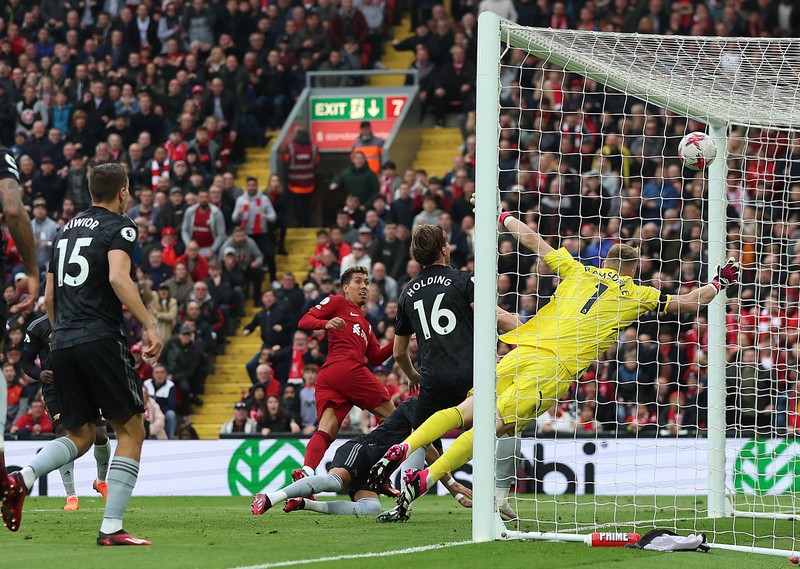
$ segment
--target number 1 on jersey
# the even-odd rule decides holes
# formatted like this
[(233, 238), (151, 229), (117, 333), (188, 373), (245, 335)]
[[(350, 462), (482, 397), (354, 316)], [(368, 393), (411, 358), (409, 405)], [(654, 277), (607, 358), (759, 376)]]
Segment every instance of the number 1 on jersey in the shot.
[(598, 300), (600, 296), (606, 292), (609, 288), (609, 286), (601, 282), (597, 284), (595, 293), (592, 296), (583, 306), (580, 311), (581, 314), (586, 315), (592, 307)]
[[(430, 328), (432, 327), (435, 333), (443, 336), (448, 334), (454, 330), (456, 326), (456, 318), (454, 313), (450, 310), (446, 308), (441, 308), (441, 303), (446, 293), (441, 293), (436, 296), (430, 316), (430, 327), (422, 299), (415, 301), (413, 305), (419, 316), (424, 338), (427, 340), (431, 338), (431, 332)], [(441, 319), (445, 319), (444, 327), (441, 324)]]
[(77, 276), (73, 276), (65, 272), (65, 259), (69, 242), (65, 239), (59, 240), (57, 244), (59, 255), (57, 271), (57, 283), (60, 288), (65, 284), (69, 286), (80, 286), (87, 280), (89, 273), (89, 265), (88, 260), (84, 256), (80, 254), (80, 249), (91, 244), (93, 238), (89, 237), (84, 237), (75, 239), (74, 246), (69, 256), (68, 264), (75, 264), (79, 266), (79, 272)]

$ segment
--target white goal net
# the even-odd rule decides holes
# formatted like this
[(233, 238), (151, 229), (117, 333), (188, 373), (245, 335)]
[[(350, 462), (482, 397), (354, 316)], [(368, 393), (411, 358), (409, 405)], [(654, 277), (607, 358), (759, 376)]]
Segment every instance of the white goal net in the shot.
[[(495, 495), (489, 496), (494, 468), (494, 438), (494, 365), (510, 348), (490, 329), (476, 330), (475, 501), (474, 538), (539, 537), (577, 540), (594, 531), (639, 532), (657, 528), (685, 533), (704, 532), (716, 546), (787, 556), (798, 550), (800, 482), (800, 382), (800, 41), (636, 35), (524, 28), (484, 13), (480, 18), (477, 127), (476, 321), (489, 321), (496, 304), (528, 320), (548, 302), (559, 281), (550, 268), (497, 224), (497, 203), (537, 231), (555, 248), (564, 247), (584, 265), (600, 266), (613, 243), (637, 246), (642, 259), (635, 281), (673, 295), (687, 292), (713, 279), (717, 266), (732, 256), (741, 262), (741, 285), (719, 295), (706, 309), (676, 315), (647, 312), (574, 381), (562, 398), (519, 433), (519, 449), (512, 463), (498, 465), (496, 486), (510, 488), (508, 504), (519, 518), (503, 525), (486, 521), (487, 512), (495, 509)], [(709, 168), (697, 172), (684, 168), (678, 156), (678, 140), (691, 131), (707, 132), (717, 144), (717, 158)]]

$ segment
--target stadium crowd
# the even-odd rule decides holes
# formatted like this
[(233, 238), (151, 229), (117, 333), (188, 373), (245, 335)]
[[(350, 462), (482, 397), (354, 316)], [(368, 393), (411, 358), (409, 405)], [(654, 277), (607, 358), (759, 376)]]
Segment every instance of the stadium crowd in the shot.
[[(45, 271), (55, 231), (89, 204), (87, 172), (96, 164), (112, 161), (126, 164), (131, 182), (130, 216), (140, 227), (135, 269), (143, 298), (157, 316), (166, 345), (162, 358), (154, 366), (141, 358), (141, 329), (129, 316), (125, 332), (147, 394), (152, 437), (192, 437), (192, 427), (179, 420), (202, 402), (204, 381), (251, 300), (263, 307), (245, 326), (245, 334), (259, 332), (263, 344), (244, 369), (254, 385), (236, 404), (223, 432), (311, 434), (315, 428), (314, 380), (327, 350), (324, 335), (295, 329), (302, 313), (338, 290), (338, 275), (350, 265), (369, 266), (372, 280), (366, 314), (382, 344), (392, 340), (399, 291), (420, 269), (407, 253), (411, 230), (420, 223), (441, 224), (449, 236), (454, 267), (472, 269), (475, 148), (474, 111), (477, 12), (488, 9), (525, 25), (600, 31), (759, 37), (796, 36), (800, 28), (800, 8), (790, 1), (522, 0), (452, 1), (450, 11), (433, 1), (333, 0), (103, 2), (0, 0), (0, 141), (18, 156), (25, 202), (32, 212), (40, 269)], [(517, 51), (508, 51), (502, 73), (502, 106), (501, 123), (499, 185), (504, 205), (586, 263), (598, 265), (611, 244), (622, 240), (641, 247), (640, 280), (668, 290), (688, 289), (707, 279), (708, 263), (701, 246), (707, 212), (703, 177), (681, 169), (674, 148), (685, 132), (704, 128), (575, 75), (563, 73)], [(748, 130), (731, 139), (729, 248), (745, 265), (740, 301), (728, 301), (729, 424), (768, 432), (800, 431), (798, 300), (800, 261), (795, 256), (800, 195), (800, 141), (781, 134)], [(384, 41), (414, 53), (425, 111), (438, 127), (458, 117), (465, 141), (448, 172), (427, 173), (380, 161), (380, 142), (365, 123), (347, 170), (331, 173), (314, 166), (312, 143), (300, 135), (287, 148), (285, 173), (237, 187), (234, 176), (247, 147), (265, 143), (265, 130), (281, 127), (310, 70), (346, 71), (320, 85), (357, 84), (348, 70), (379, 66)], [(675, 321), (654, 318), (631, 330), (574, 387), (568, 398), (537, 423), (540, 431), (680, 432), (705, 427), (708, 334), (705, 316), (688, 315)], [(557, 282), (545, 265), (501, 234), (498, 288), (500, 305), (529, 318), (549, 297)], [(308, 225), (309, 198), (331, 187), (347, 193), (331, 227), (320, 231), (307, 276), (276, 272), (275, 256), (283, 253), (286, 224)], [(19, 369), (26, 324), (42, 313), (41, 302), (32, 313), (11, 315), (3, 365), (15, 434), (46, 429), (32, 407), (39, 387)], [(405, 377), (391, 362), (374, 370), (398, 402), (409, 393)], [(10, 272), (3, 296), (14, 305), (25, 277), (7, 234)], [(388, 31), (406, 8), (413, 14), (410, 37), (389, 38)], [(373, 422), (366, 414), (352, 413), (350, 428), (367, 430)]]

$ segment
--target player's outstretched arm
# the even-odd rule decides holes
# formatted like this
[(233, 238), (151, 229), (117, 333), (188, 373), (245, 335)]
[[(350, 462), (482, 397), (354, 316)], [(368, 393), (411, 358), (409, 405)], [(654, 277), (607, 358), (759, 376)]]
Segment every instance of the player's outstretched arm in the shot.
[[(537, 255), (541, 257), (554, 250), (539, 234), (507, 212), (501, 209), (499, 219), (499, 221), (512, 235), (516, 239)], [(473, 195), (470, 199), (470, 203), (474, 206), (477, 198)]]
[(28, 297), (14, 306), (12, 312), (18, 312), (26, 310), (35, 303), (39, 295), (39, 271), (36, 259), (35, 243), (30, 220), (21, 198), (21, 191), (18, 182), (12, 178), (0, 179), (0, 202), (7, 225), (25, 267), (28, 278), (27, 285)]
[(542, 236), (522, 222), (504, 211), (500, 215), (499, 221), (511, 234), (517, 240), (539, 257), (543, 257), (555, 249), (547, 243)]
[(163, 345), (158, 331), (156, 319), (145, 307), (140, 297), (137, 284), (130, 276), (131, 266), (131, 259), (127, 252), (119, 249), (113, 249), (108, 252), (109, 272), (109, 281), (115, 293), (122, 303), (128, 307), (133, 315), (146, 329), (149, 341), (149, 345), (145, 348), (143, 355), (150, 359), (157, 359), (161, 352)]
[(674, 313), (679, 313), (696, 312), (703, 307), (707, 305), (715, 298), (718, 293), (735, 284), (738, 282), (738, 277), (739, 263), (733, 258), (729, 258), (725, 265), (718, 268), (717, 277), (707, 284), (682, 295), (672, 296), (666, 310), (667, 312)]

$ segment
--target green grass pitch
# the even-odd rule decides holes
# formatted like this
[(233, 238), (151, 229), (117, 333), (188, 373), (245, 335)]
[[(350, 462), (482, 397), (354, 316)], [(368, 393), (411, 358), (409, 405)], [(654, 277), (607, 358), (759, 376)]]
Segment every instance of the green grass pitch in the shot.
[[(621, 548), (590, 548), (582, 544), (521, 541), (463, 545), (381, 558), (371, 557), (305, 564), (298, 561), (343, 555), (379, 553), (413, 547), (465, 541), (471, 538), (470, 511), (460, 507), (449, 497), (424, 497), (415, 504), (412, 520), (405, 524), (381, 525), (369, 517), (319, 515), (309, 512), (283, 513), (279, 507), (258, 518), (249, 514), (249, 498), (159, 497), (133, 499), (126, 518), (126, 530), (154, 542), (152, 547), (99, 548), (94, 542), (102, 515), (102, 501), (98, 498), (82, 498), (79, 512), (62, 512), (63, 498), (31, 498), (27, 499), (21, 529), (16, 535), (4, 530), (0, 535), (0, 568), (49, 567), (63, 569), (95, 567), (104, 569), (151, 568), (165, 569), (264, 566), (285, 562), (285, 566), (366, 568), (407, 567), (518, 567), (654, 569), (683, 569), (788, 568), (793, 566), (784, 558), (714, 550), (709, 554), (689, 553), (661, 554)], [(614, 510), (609, 506), (593, 506), (561, 498), (537, 509), (541, 520), (551, 515), (553, 522), (577, 513), (579, 523), (605, 523), (613, 520)], [(670, 498), (667, 502), (636, 507), (637, 518), (663, 519), (674, 513), (693, 508), (695, 500)], [(791, 522), (758, 521), (764, 531), (794, 535), (795, 527)], [(730, 542), (730, 519), (716, 524), (708, 520), (703, 529), (720, 531), (719, 538)], [(632, 508), (616, 509), (616, 520), (621, 522)], [(525, 515), (533, 513), (530, 502), (524, 506)], [(747, 529), (752, 529), (754, 521), (747, 519)], [(643, 525), (636, 528), (642, 532), (651, 529)], [(383, 499), (383, 503), (388, 509), (391, 500)]]

